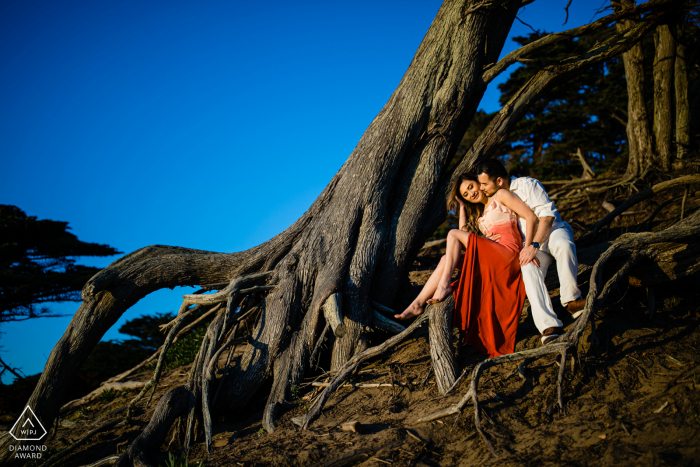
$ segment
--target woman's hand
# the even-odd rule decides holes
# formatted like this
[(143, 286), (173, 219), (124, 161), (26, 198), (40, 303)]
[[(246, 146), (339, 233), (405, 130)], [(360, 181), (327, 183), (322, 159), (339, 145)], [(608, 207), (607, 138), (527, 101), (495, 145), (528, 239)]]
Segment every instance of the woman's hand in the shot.
[(459, 195), (455, 196), (455, 201), (459, 204), (460, 208), (466, 207), (464, 202)]
[(519, 256), (519, 260), (521, 267), (526, 265), (532, 262), (536, 266), (539, 268), (540, 264), (539, 265), (539, 260), (537, 257), (538, 250), (531, 245), (522, 249)]

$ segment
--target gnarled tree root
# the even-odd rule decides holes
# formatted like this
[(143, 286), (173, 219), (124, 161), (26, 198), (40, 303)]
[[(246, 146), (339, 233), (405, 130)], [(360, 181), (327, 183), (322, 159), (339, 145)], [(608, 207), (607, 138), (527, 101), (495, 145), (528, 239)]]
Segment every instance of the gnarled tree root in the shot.
[[(493, 455), (497, 455), (494, 447), (481, 428), (478, 402), (478, 380), (487, 368), (523, 360), (525, 364), (549, 354), (561, 354), (561, 359), (557, 382), (557, 393), (558, 403), (563, 413), (565, 408), (563, 397), (563, 378), (568, 353), (575, 353), (586, 326), (595, 312), (605, 301), (612, 287), (622, 278), (644, 257), (653, 259), (655, 254), (654, 245), (666, 242), (675, 242), (697, 238), (700, 233), (700, 226), (679, 226), (678, 227), (657, 233), (627, 234), (620, 238), (618, 242), (607, 249), (594, 265), (592, 274), (593, 280), (587, 297), (584, 312), (570, 329), (553, 343), (542, 347), (488, 359), (478, 364), (472, 371), (470, 388), (457, 404), (429, 415), (417, 419), (415, 423), (425, 423), (450, 415), (460, 413), (470, 400), (474, 406), (474, 421), (477, 430)], [(614, 276), (609, 279), (600, 293), (599, 292), (602, 281), (603, 265), (615, 256), (626, 256), (625, 261)], [(523, 376), (524, 365), (520, 365), (519, 372)]]
[(350, 360), (341, 367), (329, 384), (318, 397), (316, 401), (304, 417), (295, 421), (306, 430), (312, 422), (318, 417), (325, 404), (334, 391), (339, 387), (358, 369), (360, 364), (372, 358), (380, 355), (394, 347), (403, 341), (428, 320), (432, 313), (440, 313), (445, 314), (447, 310), (454, 310), (454, 299), (451, 294), (446, 300), (437, 304), (429, 304), (421, 315), (407, 328), (402, 332), (393, 336), (377, 346), (369, 348), (351, 358)]
[(136, 438), (118, 460), (115, 465), (121, 467), (131, 466), (142, 467), (149, 467), (156, 464), (151, 458), (152, 450), (162, 445), (173, 422), (179, 417), (187, 413), (192, 393), (184, 386), (179, 386), (170, 390), (159, 400), (152, 418), (141, 434)]

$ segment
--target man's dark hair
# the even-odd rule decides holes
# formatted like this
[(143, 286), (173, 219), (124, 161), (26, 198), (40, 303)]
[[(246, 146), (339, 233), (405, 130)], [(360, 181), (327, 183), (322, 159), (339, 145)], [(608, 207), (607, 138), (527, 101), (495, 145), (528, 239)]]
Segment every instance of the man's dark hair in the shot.
[(500, 177), (507, 181), (508, 177), (508, 173), (504, 165), (497, 159), (489, 159), (480, 163), (476, 167), (476, 172), (477, 176), (482, 174), (486, 174), (490, 178), (494, 180)]

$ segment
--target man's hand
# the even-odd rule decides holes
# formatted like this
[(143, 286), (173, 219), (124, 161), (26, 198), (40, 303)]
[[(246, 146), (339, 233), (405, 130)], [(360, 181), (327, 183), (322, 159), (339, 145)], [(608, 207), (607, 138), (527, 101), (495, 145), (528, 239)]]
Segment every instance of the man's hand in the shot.
[(486, 238), (495, 242), (498, 243), (501, 237), (501, 235), (497, 234), (492, 236), (487, 236)]
[(540, 266), (539, 261), (536, 256), (538, 251), (531, 245), (522, 249), (519, 256), (520, 263), (521, 267), (522, 267), (532, 262), (534, 264), (538, 267)]

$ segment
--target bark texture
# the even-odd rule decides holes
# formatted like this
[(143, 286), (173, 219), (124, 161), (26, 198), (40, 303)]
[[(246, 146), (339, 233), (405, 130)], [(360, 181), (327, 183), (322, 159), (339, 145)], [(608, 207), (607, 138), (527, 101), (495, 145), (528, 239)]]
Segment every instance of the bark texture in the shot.
[[(640, 175), (645, 167), (651, 163), (654, 147), (652, 137), (651, 128), (644, 97), (644, 87), (643, 54), (641, 44), (635, 44), (623, 56), (628, 96), (628, 116), (627, 131), (629, 151), (629, 156), (626, 176), (631, 177)], [(612, 5), (615, 12), (635, 7), (635, 0), (612, 0)], [(624, 33), (635, 25), (633, 20), (625, 19), (616, 24), (618, 32)]]
[(655, 146), (654, 162), (656, 166), (667, 172), (670, 167), (672, 156), (672, 142), (674, 117), (673, 104), (674, 89), (675, 43), (667, 24), (659, 25), (654, 34), (655, 52), (653, 68), (654, 86), (654, 118), (653, 123)]
[[(444, 193), (451, 176), (445, 170), (483, 95), (482, 68), (496, 62), (521, 2), (514, 0), (503, 0), (490, 3), (470, 3), (463, 0), (448, 0), (443, 3), (400, 84), (380, 113), (376, 116), (345, 163), (311, 207), (296, 223), (272, 240), (250, 250), (231, 255), (161, 246), (149, 247), (126, 256), (92, 278), (83, 291), (84, 302), (50, 356), (45, 371), (29, 402), (44, 424), (50, 425), (57, 415), (66, 381), (71, 381), (93, 347), (122, 313), (145, 295), (164, 287), (226, 283), (241, 275), (272, 270), (275, 289), (267, 295), (262, 312), (240, 362), (227, 377), (218, 399), (220, 412), (237, 413), (246, 406), (259, 387), (272, 375), (272, 389), (265, 409), (263, 423), (268, 431), (274, 430), (274, 417), (290, 386), (299, 383), (324, 322), (322, 306), (331, 294), (342, 293), (342, 314), (347, 332), (334, 343), (341, 362), (366, 346), (366, 332), (374, 323), (371, 299), (391, 307), (410, 256), (419, 249), (432, 226), (426, 224), (430, 216), (429, 207), (438, 199), (444, 204)], [(224, 336), (227, 321), (223, 319), (218, 335), (209, 336), (209, 347), (203, 346), (200, 356), (206, 362)], [(194, 398), (207, 399), (210, 388), (200, 372)], [(0, 455), (6, 457), (9, 449), (2, 449)]]
[(690, 151), (690, 113), (688, 89), (687, 51), (685, 46), (677, 42), (674, 69), (675, 107), (675, 127), (676, 155), (677, 159), (683, 159), (687, 158)]
[[(158, 449), (162, 434), (177, 417), (188, 447), (195, 438), (194, 422), (200, 410), (208, 448), (211, 438), (211, 410), (236, 416), (247, 408), (263, 383), (272, 378), (272, 387), (263, 413), (263, 426), (273, 432), (277, 410), (289, 395), (289, 388), (300, 383), (321, 333), (331, 320), (336, 321), (332, 362), (344, 377), (375, 351), (368, 347), (367, 333), (377, 328), (398, 332), (403, 328), (386, 324), (373, 309), (392, 306), (410, 260), (445, 216), (445, 194), (455, 173), (447, 170), (459, 142), (477, 108), (498, 57), (521, 2), (517, 0), (472, 3), (462, 0), (445, 0), (396, 91), (370, 125), (347, 160), (306, 213), (284, 232), (255, 248), (243, 252), (226, 254), (162, 246), (147, 247), (120, 259), (92, 278), (82, 291), (84, 301), (49, 358), (46, 368), (29, 402), (44, 425), (51, 425), (60, 408), (63, 388), (72, 380), (94, 346), (123, 312), (147, 294), (164, 287), (200, 285), (219, 292), (208, 296), (185, 296), (179, 315), (191, 312), (190, 305), (212, 306), (215, 299), (228, 305), (216, 314), (193, 365), (188, 386), (162, 399), (150, 430), (120, 460), (120, 465), (149, 464), (147, 449)], [(656, 10), (609, 41), (537, 74), (505, 107), (459, 167), (458, 171), (490, 155), (502, 137), (539, 95), (591, 63), (627, 51), (660, 21), (662, 14)], [(274, 288), (266, 295), (242, 358), (221, 381), (212, 377), (212, 364), (224, 343), (233, 341), (237, 326), (226, 340), (245, 291), (242, 282), (261, 273)], [(420, 324), (421, 317), (411, 326), (385, 342), (383, 349), (392, 347)], [(334, 303), (333, 319), (324, 317), (324, 305), (332, 295)], [(11, 451), (0, 445), (0, 462)], [(653, 4), (670, 4), (672, 0), (656, 0)], [(256, 291), (272, 288), (255, 283)], [(345, 332), (338, 332), (341, 316)]]
[(457, 364), (454, 357), (454, 353), (452, 345), (452, 336), (454, 307), (455, 305), (453, 296), (449, 296), (445, 301), (445, 310), (436, 308), (432, 308), (430, 312), (429, 323), (429, 335), (432, 364), (438, 389), (441, 394), (445, 394), (453, 385), (457, 376)]

